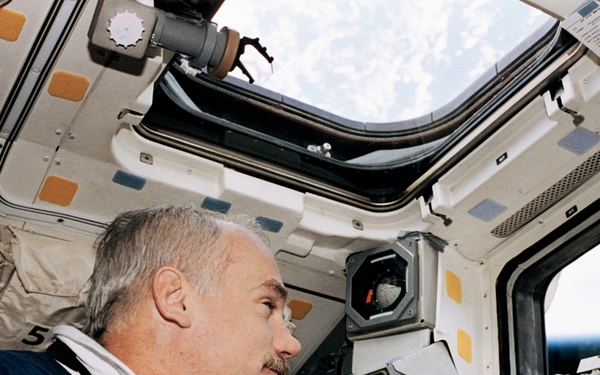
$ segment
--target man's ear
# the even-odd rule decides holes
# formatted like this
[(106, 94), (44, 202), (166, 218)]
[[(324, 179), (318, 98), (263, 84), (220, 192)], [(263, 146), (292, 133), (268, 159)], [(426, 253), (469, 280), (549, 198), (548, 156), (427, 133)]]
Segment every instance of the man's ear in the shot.
[(156, 307), (159, 314), (167, 321), (175, 323), (183, 328), (190, 328), (192, 319), (192, 313), (188, 308), (188, 294), (191, 289), (186, 277), (181, 271), (172, 267), (164, 266), (156, 270), (152, 278), (152, 296)]

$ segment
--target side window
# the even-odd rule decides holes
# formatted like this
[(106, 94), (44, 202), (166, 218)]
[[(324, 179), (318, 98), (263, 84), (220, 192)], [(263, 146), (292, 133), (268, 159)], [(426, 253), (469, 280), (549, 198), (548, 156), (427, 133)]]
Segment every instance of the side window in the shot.
[[(563, 269), (553, 280), (547, 289), (545, 304), (546, 309), (545, 320), (545, 325), (549, 371), (550, 374), (575, 374), (584, 371), (588, 373), (594, 369), (600, 368), (600, 361), (597, 357), (600, 353), (600, 245), (596, 247)], [(581, 359), (591, 358), (582, 363)]]

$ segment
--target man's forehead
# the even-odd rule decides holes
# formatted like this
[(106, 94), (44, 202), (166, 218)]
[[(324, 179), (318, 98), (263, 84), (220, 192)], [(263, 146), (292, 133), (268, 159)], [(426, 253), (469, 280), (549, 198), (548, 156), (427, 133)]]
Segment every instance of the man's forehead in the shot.
[(254, 248), (260, 251), (264, 251), (272, 255), (272, 253), (268, 248), (267, 243), (255, 233), (246, 228), (234, 223), (224, 223), (221, 227), (222, 235), (221, 240), (230, 244), (235, 244), (238, 248), (231, 250), (241, 250), (250, 248)]
[(251, 289), (265, 289), (286, 299), (287, 292), (281, 280), (278, 267), (274, 257), (272, 253), (260, 239), (243, 229), (228, 227), (228, 236), (224, 238), (224, 245), (230, 259), (230, 262), (226, 270), (228, 277), (234, 277), (237, 283), (245, 284)]

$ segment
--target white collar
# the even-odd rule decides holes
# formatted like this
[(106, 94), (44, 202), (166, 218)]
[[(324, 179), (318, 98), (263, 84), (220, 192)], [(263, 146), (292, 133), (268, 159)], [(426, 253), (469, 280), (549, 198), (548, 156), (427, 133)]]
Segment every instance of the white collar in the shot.
[(52, 334), (53, 338), (59, 339), (63, 342), (76, 354), (79, 361), (94, 375), (135, 375), (135, 373), (108, 351), (95, 341), (74, 327), (65, 325), (59, 325), (54, 328)]

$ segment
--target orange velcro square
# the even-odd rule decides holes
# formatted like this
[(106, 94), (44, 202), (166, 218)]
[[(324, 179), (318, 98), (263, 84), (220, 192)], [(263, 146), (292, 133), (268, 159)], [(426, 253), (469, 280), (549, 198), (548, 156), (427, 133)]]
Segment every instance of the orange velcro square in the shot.
[(75, 102), (81, 101), (84, 97), (90, 84), (89, 80), (84, 76), (64, 71), (57, 71), (53, 73), (48, 90), (51, 95)]
[(455, 274), (452, 271), (446, 270), (446, 289), (447, 295), (455, 301), (460, 304), (462, 303), (462, 286), (461, 279)]
[(39, 194), (39, 198), (44, 201), (45, 201), (62, 206), (66, 206), (70, 205), (78, 189), (78, 184), (73, 181), (56, 176), (48, 176)]
[(304, 319), (307, 314), (309, 313), (313, 306), (310, 302), (305, 301), (294, 298), (288, 302), (287, 306), (289, 307), (292, 312), (292, 319), (300, 320)]
[(459, 356), (465, 360), (466, 362), (471, 363), (472, 361), (472, 342), (471, 337), (464, 331), (458, 328), (457, 337), (457, 344)]
[(26, 15), (4, 8), (0, 8), (0, 38), (12, 42), (18, 40), (26, 19)]

